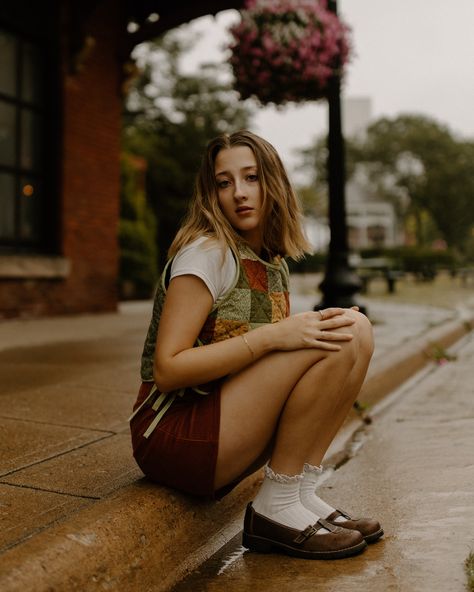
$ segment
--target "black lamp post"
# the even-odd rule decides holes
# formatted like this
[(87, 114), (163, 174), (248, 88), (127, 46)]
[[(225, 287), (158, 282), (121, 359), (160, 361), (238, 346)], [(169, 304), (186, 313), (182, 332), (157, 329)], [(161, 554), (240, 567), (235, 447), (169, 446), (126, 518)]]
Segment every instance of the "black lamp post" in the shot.
[[(330, 241), (325, 276), (319, 287), (323, 295), (322, 301), (315, 306), (315, 310), (333, 306), (348, 307), (357, 305), (363, 310), (362, 306), (356, 301), (355, 294), (361, 289), (361, 281), (349, 264), (349, 253), (347, 235), (345, 198), (345, 155), (341, 121), (340, 78), (339, 74), (334, 74), (329, 83), (328, 101), (329, 109), (328, 160), (329, 208)], [(337, 0), (329, 0), (328, 8), (337, 14)]]

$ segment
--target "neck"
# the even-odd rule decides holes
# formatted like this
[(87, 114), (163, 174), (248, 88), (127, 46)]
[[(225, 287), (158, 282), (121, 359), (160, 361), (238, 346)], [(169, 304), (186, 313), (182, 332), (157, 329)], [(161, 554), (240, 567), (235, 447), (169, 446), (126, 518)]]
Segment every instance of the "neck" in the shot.
[(254, 252), (254, 253), (260, 257), (262, 253), (263, 249), (262, 248), (262, 238), (260, 234), (256, 235), (251, 235), (250, 237), (247, 233), (246, 235), (242, 235), (242, 236), (250, 247)]

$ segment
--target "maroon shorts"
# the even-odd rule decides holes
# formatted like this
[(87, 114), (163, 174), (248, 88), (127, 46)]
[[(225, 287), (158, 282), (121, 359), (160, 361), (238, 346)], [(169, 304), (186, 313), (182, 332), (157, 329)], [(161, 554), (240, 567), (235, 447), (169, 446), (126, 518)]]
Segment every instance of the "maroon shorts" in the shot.
[[(158, 483), (190, 494), (214, 497), (221, 497), (230, 491), (234, 484), (216, 492), (214, 486), (218, 447), (220, 416), (220, 383), (216, 384), (209, 395), (201, 395), (188, 388), (183, 397), (177, 397), (148, 438), (143, 437), (144, 433), (156, 415), (150, 405), (145, 405), (131, 421), (132, 444), (134, 456), (140, 468), (149, 479)], [(138, 407), (148, 395), (154, 383), (146, 382), (141, 385), (134, 408)]]

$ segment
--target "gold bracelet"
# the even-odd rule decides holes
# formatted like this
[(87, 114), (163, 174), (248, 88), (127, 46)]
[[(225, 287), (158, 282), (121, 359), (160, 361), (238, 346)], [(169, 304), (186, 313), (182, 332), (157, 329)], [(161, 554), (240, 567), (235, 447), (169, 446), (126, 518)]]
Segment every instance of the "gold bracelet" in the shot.
[(255, 354), (248, 341), (245, 335), (246, 334), (242, 334), (241, 336), (245, 343), (251, 354), (253, 360), (255, 358)]

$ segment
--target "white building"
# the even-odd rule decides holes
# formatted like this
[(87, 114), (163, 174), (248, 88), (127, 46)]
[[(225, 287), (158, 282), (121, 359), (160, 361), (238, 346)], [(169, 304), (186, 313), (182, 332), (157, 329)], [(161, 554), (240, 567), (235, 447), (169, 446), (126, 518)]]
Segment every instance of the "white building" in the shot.
[(346, 205), (349, 247), (355, 250), (372, 247), (391, 247), (399, 244), (399, 234), (397, 228), (397, 220), (394, 207), (391, 203), (379, 200), (377, 195), (370, 191), (362, 176), (356, 173), (346, 186)]
[[(371, 247), (389, 247), (400, 244), (402, 238), (399, 233), (397, 219), (394, 207), (391, 203), (380, 199), (371, 189), (364, 172), (363, 167), (358, 167), (353, 176), (346, 184), (346, 205), (349, 247), (355, 250)], [(343, 127), (345, 138), (363, 139), (372, 115), (371, 99), (366, 97), (344, 99), (342, 106)]]

